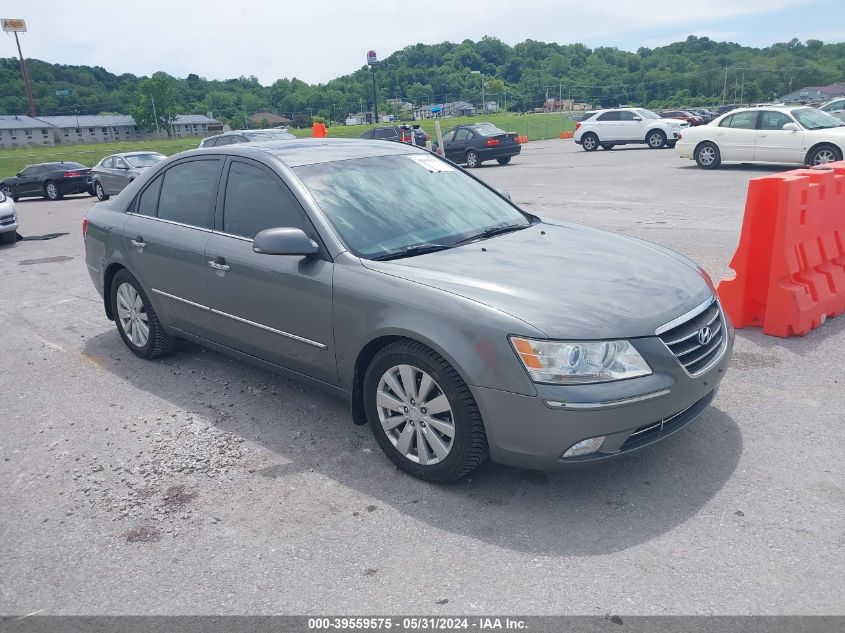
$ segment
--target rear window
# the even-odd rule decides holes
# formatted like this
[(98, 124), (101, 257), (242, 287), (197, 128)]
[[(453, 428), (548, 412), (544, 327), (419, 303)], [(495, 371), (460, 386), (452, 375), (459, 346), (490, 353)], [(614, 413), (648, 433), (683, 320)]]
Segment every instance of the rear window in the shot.
[(502, 134), (506, 134), (506, 132), (492, 124), (480, 124), (472, 128), (482, 136), (490, 136)]

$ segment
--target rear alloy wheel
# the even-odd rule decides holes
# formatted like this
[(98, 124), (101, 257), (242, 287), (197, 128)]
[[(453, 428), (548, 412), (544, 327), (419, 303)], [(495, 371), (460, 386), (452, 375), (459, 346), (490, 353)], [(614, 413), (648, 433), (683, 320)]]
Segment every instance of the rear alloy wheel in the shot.
[(815, 148), (808, 154), (807, 161), (807, 165), (814, 166), (823, 165), (831, 162), (835, 162), (841, 160), (840, 154), (836, 147), (829, 145), (822, 145)]
[(465, 158), (465, 162), (468, 168), (477, 168), (480, 164), (477, 153), (473, 150), (469, 150), (466, 154)]
[(111, 290), (112, 310), (119, 333), (125, 344), (133, 353), (142, 358), (149, 359), (165, 354), (171, 350), (173, 341), (165, 332), (147, 296), (136, 279), (127, 270), (121, 270), (114, 277)]
[(499, 165), (504, 165), (502, 166), (509, 164), (511, 157), (501, 157), (503, 158), (498, 158), (496, 159)]
[(45, 197), (50, 200), (54, 201), (59, 200), (63, 197), (59, 190), (58, 186), (53, 181), (48, 181), (45, 185)]
[(101, 182), (97, 181), (94, 186), (94, 192), (99, 201), (103, 201), (108, 200), (109, 196), (105, 192)]
[(646, 136), (646, 141), (650, 149), (659, 149), (663, 147), (666, 143), (666, 136), (664, 132), (660, 130), (653, 130)]
[(611, 150), (615, 145), (611, 143), (605, 143), (600, 146), (605, 150)]
[(376, 354), (368, 367), (363, 386), (367, 418), (377, 441), (384, 452), (399, 468), (416, 477), (438, 483), (451, 482), (463, 476), (488, 458), (486, 435), (480, 413), (468, 387), (455, 370), (440, 356), (420, 343), (404, 340), (389, 345)]
[(721, 160), (719, 149), (713, 142), (703, 142), (695, 149), (695, 159), (698, 166), (704, 169), (715, 169), (719, 167)]
[(581, 142), (582, 148), (586, 151), (594, 151), (598, 148), (599, 144), (599, 140), (597, 136), (593, 133), (587, 133), (582, 137)]

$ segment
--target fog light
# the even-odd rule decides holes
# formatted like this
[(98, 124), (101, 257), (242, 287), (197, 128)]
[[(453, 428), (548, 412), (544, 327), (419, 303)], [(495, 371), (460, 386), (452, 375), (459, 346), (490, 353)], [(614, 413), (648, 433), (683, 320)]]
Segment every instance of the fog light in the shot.
[(581, 441), (573, 445), (563, 454), (562, 458), (568, 458), (586, 455), (598, 451), (602, 444), (606, 436), (599, 436)]

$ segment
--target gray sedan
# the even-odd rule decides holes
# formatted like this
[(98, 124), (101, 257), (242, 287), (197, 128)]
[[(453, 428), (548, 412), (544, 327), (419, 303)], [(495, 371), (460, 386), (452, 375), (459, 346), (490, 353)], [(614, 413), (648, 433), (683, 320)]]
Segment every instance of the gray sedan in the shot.
[(386, 456), (410, 474), (436, 483), (456, 480), (486, 460), (544, 470), (621, 456), (656, 442), (688, 425), (709, 405), (728, 366), (734, 330), (720, 306), (707, 273), (685, 257), (651, 243), (571, 224), (546, 222), (522, 210), (487, 185), (447, 161), (412, 145), (373, 141), (309, 139), (203, 149), (177, 154), (143, 173), (113, 200), (93, 206), (84, 225), (87, 267), (109, 317), (130, 351), (144, 359), (166, 354), (180, 337), (316, 386), (348, 400), (354, 423), (369, 425)]
[(93, 193), (102, 201), (108, 199), (110, 195), (117, 194), (146, 169), (165, 159), (166, 156), (157, 152), (145, 151), (136, 151), (107, 156), (94, 166), (92, 170), (92, 185)]

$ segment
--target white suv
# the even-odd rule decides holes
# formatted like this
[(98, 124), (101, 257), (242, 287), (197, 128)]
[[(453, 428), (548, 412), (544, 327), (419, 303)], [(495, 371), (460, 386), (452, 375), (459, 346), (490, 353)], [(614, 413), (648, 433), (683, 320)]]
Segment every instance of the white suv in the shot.
[(576, 129), (573, 140), (587, 151), (594, 151), (600, 146), (607, 150), (617, 145), (625, 144), (644, 143), (654, 150), (665, 146), (674, 147), (681, 130), (689, 125), (685, 120), (663, 118), (647, 109), (639, 108), (618, 108), (597, 111), (576, 124)]

